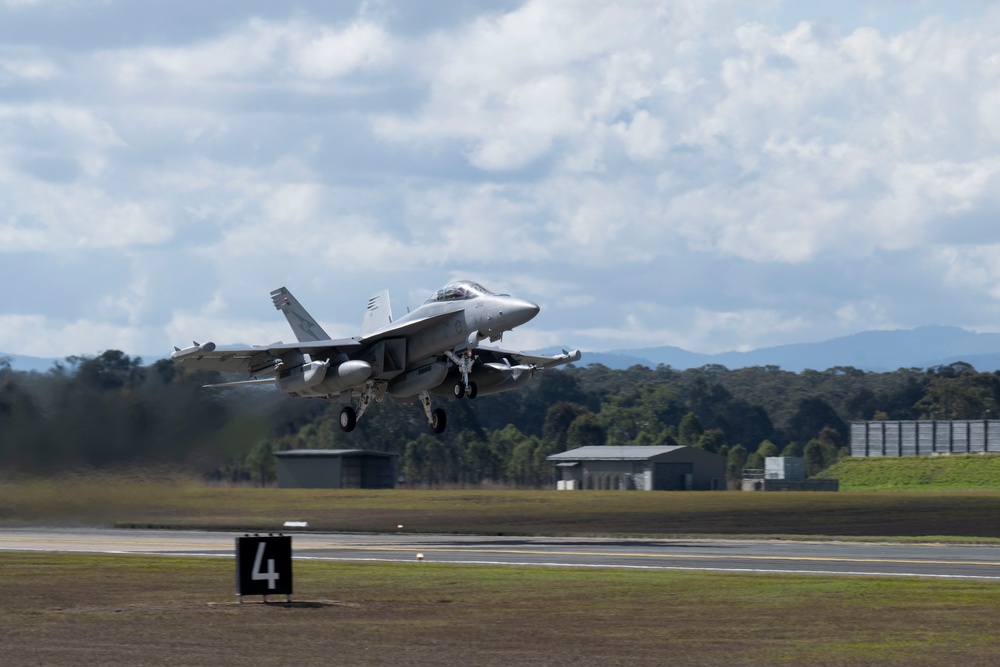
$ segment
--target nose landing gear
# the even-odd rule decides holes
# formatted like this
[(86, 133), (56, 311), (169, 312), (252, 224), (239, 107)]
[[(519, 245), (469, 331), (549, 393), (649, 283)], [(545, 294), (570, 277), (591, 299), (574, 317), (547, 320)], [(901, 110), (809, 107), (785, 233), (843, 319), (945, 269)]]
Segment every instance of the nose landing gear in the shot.
[(453, 392), (455, 398), (460, 398), (464, 395), (470, 399), (474, 399), (478, 393), (478, 389), (475, 382), (469, 380), (469, 376), (474, 365), (478, 357), (474, 356), (472, 350), (469, 349), (459, 354), (449, 351), (444, 354), (457, 366), (462, 376), (462, 380), (454, 385)]
[(467, 385), (462, 382), (457, 382), (453, 388), (453, 393), (456, 398), (461, 398), (466, 395), (468, 398), (473, 399), (478, 395), (478, 388), (475, 382), (470, 381)]

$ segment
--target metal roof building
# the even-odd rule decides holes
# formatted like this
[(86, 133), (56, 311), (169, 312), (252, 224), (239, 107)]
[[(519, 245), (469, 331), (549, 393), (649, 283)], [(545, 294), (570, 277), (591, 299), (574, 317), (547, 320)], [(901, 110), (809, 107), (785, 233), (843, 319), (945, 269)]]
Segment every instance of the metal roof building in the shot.
[(557, 489), (656, 490), (722, 490), (726, 488), (724, 459), (718, 455), (688, 446), (591, 446), (547, 456), (560, 473)]
[(395, 474), (395, 454), (356, 449), (337, 450), (291, 450), (274, 453), (277, 460), (277, 479), (279, 488), (324, 488), (367, 489), (394, 488)]

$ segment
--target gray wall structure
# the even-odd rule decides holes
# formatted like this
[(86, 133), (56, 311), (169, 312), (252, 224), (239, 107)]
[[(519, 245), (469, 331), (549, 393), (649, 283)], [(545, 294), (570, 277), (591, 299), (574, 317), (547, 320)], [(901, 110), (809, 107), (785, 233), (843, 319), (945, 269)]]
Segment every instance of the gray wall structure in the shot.
[(277, 479), (279, 488), (319, 488), (372, 489), (395, 488), (395, 454), (355, 449), (340, 450), (291, 450), (274, 453), (277, 460)]
[(850, 423), (850, 449), (852, 457), (883, 457), (920, 456), (993, 452), (1000, 453), (1000, 420), (982, 420), (868, 421)]
[(744, 476), (742, 480), (742, 490), (747, 491), (839, 491), (839, 480), (833, 479), (815, 478), (807, 479), (805, 461), (803, 457), (765, 457), (765, 468), (761, 470), (744, 469)]
[(548, 456), (547, 460), (553, 463), (559, 475), (557, 488), (567, 490), (583, 489), (616, 490), (725, 490), (725, 462), (722, 457), (696, 448), (684, 446), (592, 446), (579, 448)]

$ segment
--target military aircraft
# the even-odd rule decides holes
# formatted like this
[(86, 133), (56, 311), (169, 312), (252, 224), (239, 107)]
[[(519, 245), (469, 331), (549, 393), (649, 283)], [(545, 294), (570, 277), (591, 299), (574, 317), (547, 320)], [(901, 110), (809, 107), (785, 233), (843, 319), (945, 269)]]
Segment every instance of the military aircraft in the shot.
[(333, 340), (284, 286), (271, 292), (273, 305), (285, 315), (299, 342), (257, 346), (216, 346), (212, 341), (181, 349), (175, 347), (171, 358), (177, 363), (221, 372), (246, 374), (250, 379), (207, 386), (222, 387), (270, 384), (294, 397), (317, 397), (344, 404), (339, 421), (343, 431), (352, 431), (372, 402), (382, 402), (387, 394), (405, 402), (418, 397), (430, 426), (438, 434), (446, 428), (446, 412), (432, 406), (431, 393), (470, 398), (507, 391), (523, 386), (536, 371), (581, 359), (579, 349), (554, 356), (540, 356), (478, 345), (482, 341), (500, 342), (503, 333), (531, 320), (541, 309), (534, 303), (505, 294), (495, 294), (473, 281), (456, 281), (443, 286), (422, 305), (394, 321), (387, 289), (370, 297), (358, 337)]

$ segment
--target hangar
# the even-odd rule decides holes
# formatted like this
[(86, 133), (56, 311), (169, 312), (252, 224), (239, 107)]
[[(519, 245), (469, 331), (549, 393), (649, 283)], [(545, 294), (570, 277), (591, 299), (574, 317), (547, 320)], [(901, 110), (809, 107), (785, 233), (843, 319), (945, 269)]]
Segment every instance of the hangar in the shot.
[(587, 489), (614, 490), (722, 490), (726, 488), (724, 459), (718, 455), (688, 446), (588, 446), (548, 456), (558, 472), (557, 488), (562, 490)]
[(300, 449), (276, 452), (278, 488), (324, 488), (369, 489), (394, 488), (395, 472), (395, 454), (357, 449), (325, 450)]

